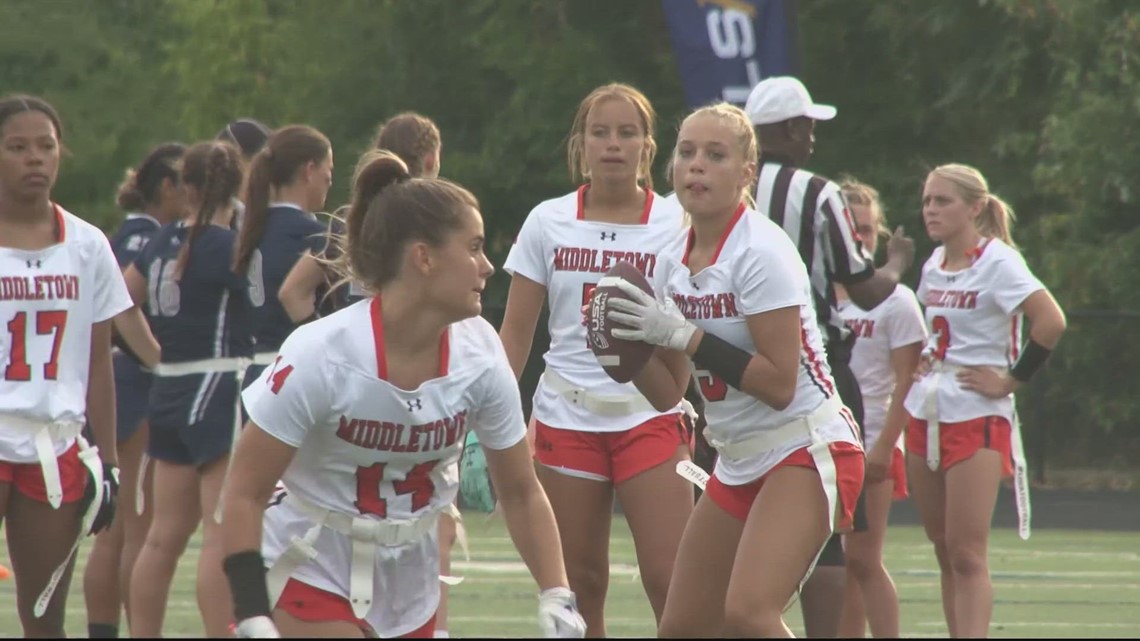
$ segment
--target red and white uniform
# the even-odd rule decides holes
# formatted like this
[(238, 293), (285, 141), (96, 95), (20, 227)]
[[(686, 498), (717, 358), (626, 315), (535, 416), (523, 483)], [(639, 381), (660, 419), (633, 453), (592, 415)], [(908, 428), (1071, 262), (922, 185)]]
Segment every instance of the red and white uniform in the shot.
[[(605, 373), (588, 347), (581, 309), (599, 280), (614, 263), (623, 260), (631, 262), (651, 280), (659, 268), (659, 250), (682, 229), (683, 211), (649, 190), (640, 224), (617, 224), (584, 219), (584, 198), (588, 185), (573, 193), (541, 203), (532, 210), (524, 223), (504, 265), (508, 273), (523, 276), (546, 287), (548, 292), (550, 348), (545, 355), (546, 371), (539, 383), (534, 396), (533, 415), (536, 421), (554, 428), (590, 432), (617, 432), (629, 430), (663, 414), (652, 408), (632, 383), (616, 383)], [(628, 400), (628, 411), (597, 412), (588, 407), (589, 402), (575, 403), (567, 399), (570, 388), (576, 388), (582, 396)]]
[[(73, 447), (85, 421), (92, 324), (108, 320), (133, 305), (107, 237), (97, 228), (55, 205), (60, 242), (34, 252), (0, 246), (0, 435), (0, 461), (11, 463), (41, 463), (47, 480), (49, 463), (55, 469), (54, 459)], [(57, 479), (46, 483), (49, 501), (57, 507), (60, 499)]]
[[(957, 380), (956, 372), (965, 367), (987, 367), (1005, 370), (1016, 361), (1021, 341), (1022, 314), (1018, 309), (1030, 295), (1045, 288), (1031, 272), (1020, 254), (1000, 240), (986, 238), (972, 252), (972, 265), (959, 271), (944, 270), (944, 247), (937, 247), (924, 266), (917, 296), (924, 305), (930, 336), (926, 350), (935, 360), (931, 373), (913, 384), (905, 402), (906, 409), (914, 419), (925, 423), (925, 448), (928, 467), (934, 470), (946, 468), (976, 451), (976, 439), (962, 448), (963, 434), (953, 434), (954, 428), (974, 430), (976, 426), (969, 423), (978, 419), (999, 420), (1009, 427), (1008, 437), (1000, 432), (992, 437), (999, 441), (990, 444), (1000, 451), (1007, 451), (1012, 459), (1021, 538), (1028, 538), (1030, 513), (1027, 469), (1012, 394), (997, 400), (963, 388)], [(983, 427), (985, 441), (991, 441), (989, 420)], [(916, 426), (913, 420), (908, 429), (908, 443)], [(1010, 463), (1003, 460), (1003, 471), (1007, 471)]]
[[(1009, 368), (1016, 360), (1020, 346), (1022, 315), (1018, 309), (1028, 296), (1045, 287), (1031, 272), (1020, 254), (999, 239), (984, 239), (977, 249), (977, 256), (972, 265), (964, 270), (950, 272), (943, 269), (944, 247), (938, 247), (924, 265), (918, 295), (925, 308), (925, 317), (930, 333), (930, 349), (938, 362), (951, 367), (980, 367)], [(1013, 396), (992, 399), (961, 387), (955, 376), (928, 376), (913, 384), (906, 401), (906, 409), (914, 417), (950, 423), (988, 416), (999, 416), (1013, 422)], [(924, 401), (931, 391), (937, 394), (937, 416), (926, 416)]]
[(268, 579), (272, 601), (277, 601), (284, 580), (290, 578), (348, 599), (357, 618), (366, 620), (380, 636), (398, 636), (418, 629), (433, 617), (439, 600), (438, 515), (451, 507), (458, 491), (458, 461), (467, 430), (474, 428), (483, 447), (505, 450), (526, 438), (517, 384), (495, 330), (479, 317), (452, 324), (441, 338), (440, 374), (414, 390), (402, 390), (388, 381), (379, 298), (370, 298), (296, 329), (283, 344), (276, 362), (242, 393), (251, 419), (267, 432), (298, 451), (281, 480), (288, 495), (265, 511), (262, 553), (270, 567)]
[[(685, 317), (704, 330), (750, 353), (757, 353), (745, 317), (792, 306), (800, 309), (801, 356), (794, 399), (785, 410), (776, 410), (754, 396), (731, 387), (707, 370), (693, 369), (705, 400), (706, 434), (717, 441), (731, 444), (812, 414), (833, 398), (835, 410), (815, 426), (823, 441), (859, 444), (859, 436), (839, 398), (827, 363), (819, 329), (814, 316), (806, 271), (792, 243), (779, 227), (759, 213), (742, 205), (737, 211), (711, 265), (692, 275), (687, 264), (692, 231), (680, 232), (662, 252), (655, 277), (651, 281), (658, 297), (671, 297)], [(766, 474), (795, 451), (812, 445), (811, 437), (805, 432), (759, 454), (738, 459), (721, 452), (713, 475), (727, 485), (744, 485)]]
[[(914, 292), (900, 284), (889, 297), (870, 311), (863, 310), (848, 299), (840, 303), (839, 310), (847, 326), (856, 336), (851, 358), (850, 366), (860, 385), (864, 409), (864, 446), (867, 451), (873, 448), (885, 426), (886, 416), (897, 381), (891, 362), (891, 350), (917, 343), (925, 343), (927, 334), (921, 310)], [(902, 451), (903, 438), (901, 434), (895, 449)]]

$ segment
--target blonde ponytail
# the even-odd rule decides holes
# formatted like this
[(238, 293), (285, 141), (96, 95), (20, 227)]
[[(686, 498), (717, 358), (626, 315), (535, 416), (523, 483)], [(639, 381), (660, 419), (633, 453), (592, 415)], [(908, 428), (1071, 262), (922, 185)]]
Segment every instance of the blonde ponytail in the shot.
[(976, 168), (962, 164), (948, 164), (937, 167), (930, 172), (930, 176), (937, 176), (954, 184), (965, 203), (972, 205), (980, 202), (982, 206), (981, 212), (975, 222), (975, 227), (982, 236), (990, 238), (998, 238), (1013, 248), (1012, 231), (1015, 215), (1011, 206), (995, 195), (990, 193), (986, 179)]

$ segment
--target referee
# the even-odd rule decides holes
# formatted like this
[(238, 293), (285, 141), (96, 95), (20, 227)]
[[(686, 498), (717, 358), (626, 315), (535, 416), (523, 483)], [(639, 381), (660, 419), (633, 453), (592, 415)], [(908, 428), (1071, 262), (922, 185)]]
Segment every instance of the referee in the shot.
[[(841, 398), (862, 426), (862, 396), (849, 364), (854, 335), (846, 328), (838, 312), (833, 283), (844, 284), (852, 302), (868, 311), (886, 299), (914, 260), (914, 242), (897, 229), (887, 244), (888, 263), (878, 270), (856, 236), (853, 223), (838, 184), (801, 168), (813, 153), (815, 121), (835, 118), (836, 107), (813, 103), (805, 86), (794, 77), (773, 77), (760, 82), (751, 92), (744, 109), (757, 129), (762, 148), (756, 195), (756, 208), (782, 227), (796, 244), (809, 273), (815, 310), (826, 345), (829, 364)], [(846, 574), (841, 535), (835, 534), (827, 543), (813, 573), (800, 594), (806, 637), (835, 638), (838, 632)], [(855, 529), (866, 529), (861, 504), (856, 510)]]

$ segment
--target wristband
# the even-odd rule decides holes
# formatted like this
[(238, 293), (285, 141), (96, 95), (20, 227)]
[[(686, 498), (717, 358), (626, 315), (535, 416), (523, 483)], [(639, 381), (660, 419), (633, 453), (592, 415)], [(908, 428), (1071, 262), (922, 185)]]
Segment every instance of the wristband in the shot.
[(271, 611), (266, 580), (266, 570), (262, 554), (255, 549), (232, 554), (226, 557), (223, 563), (223, 568), (228, 580), (233, 598), (235, 619), (239, 621), (258, 616), (270, 616)]
[(1023, 383), (1028, 382), (1037, 371), (1043, 366), (1050, 355), (1051, 351), (1030, 338), (1024, 347), (1018, 360), (1010, 371), (1011, 377)]
[(709, 371), (734, 388), (740, 391), (744, 373), (753, 356), (752, 354), (731, 344), (706, 330), (691, 359), (702, 368)]

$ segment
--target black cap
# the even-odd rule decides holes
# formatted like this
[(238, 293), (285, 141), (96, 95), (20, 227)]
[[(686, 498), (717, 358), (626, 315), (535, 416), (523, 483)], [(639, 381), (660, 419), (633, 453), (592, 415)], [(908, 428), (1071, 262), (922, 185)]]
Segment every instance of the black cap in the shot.
[(265, 145), (272, 131), (267, 126), (256, 120), (247, 118), (241, 118), (230, 123), (217, 134), (216, 139), (229, 141), (238, 145), (244, 156), (251, 157), (261, 150)]

